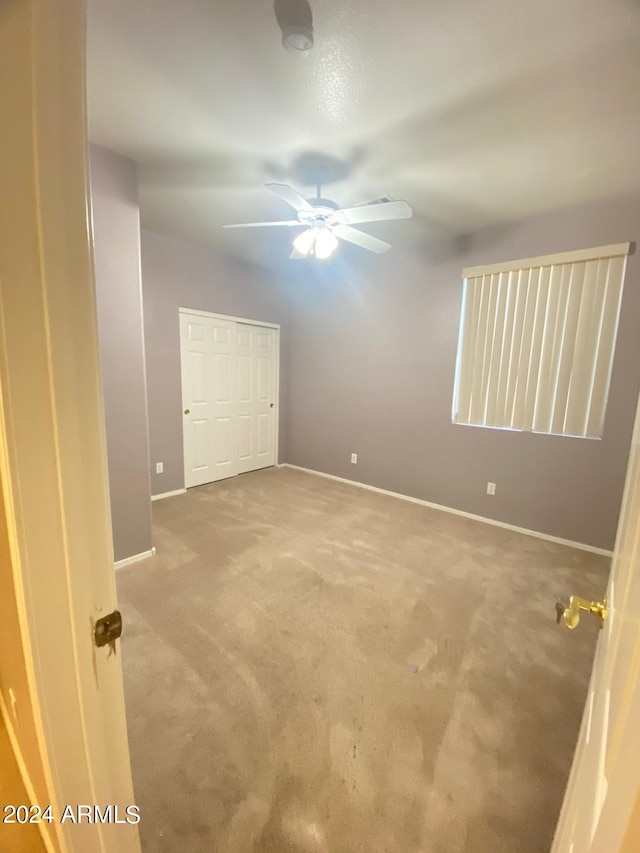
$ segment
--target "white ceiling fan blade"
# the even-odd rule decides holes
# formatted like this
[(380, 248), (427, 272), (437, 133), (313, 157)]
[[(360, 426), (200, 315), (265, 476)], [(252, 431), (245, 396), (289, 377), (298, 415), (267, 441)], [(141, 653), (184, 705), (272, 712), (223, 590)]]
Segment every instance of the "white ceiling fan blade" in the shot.
[(285, 226), (300, 226), (301, 224), (299, 220), (293, 220), (289, 221), (282, 221), (260, 222), (248, 223), (230, 224), (226, 224), (222, 226), (224, 229), (239, 228), (264, 227)]
[(348, 240), (349, 243), (353, 243), (379, 255), (383, 252), (388, 252), (391, 247), (391, 243), (388, 243), (373, 236), (348, 225), (332, 225), (331, 228), (334, 234), (342, 240)]
[(382, 253), (388, 251), (392, 245), (371, 235), (346, 225), (334, 225), (330, 227), (335, 236), (346, 241), (350, 242), (376, 253)]
[(275, 183), (268, 183), (265, 186), (285, 201), (297, 211), (315, 212), (315, 208), (301, 195), (292, 187), (288, 185)]
[(385, 221), (398, 219), (411, 218), (413, 213), (411, 206), (405, 201), (391, 201), (358, 206), (337, 211), (330, 219), (330, 222), (334, 222), (349, 224), (357, 224), (378, 221)]

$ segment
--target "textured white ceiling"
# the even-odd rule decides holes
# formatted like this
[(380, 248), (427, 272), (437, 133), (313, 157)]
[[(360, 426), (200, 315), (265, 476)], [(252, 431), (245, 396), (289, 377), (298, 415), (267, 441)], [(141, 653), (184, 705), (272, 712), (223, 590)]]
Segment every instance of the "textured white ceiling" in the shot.
[[(393, 241), (401, 229), (405, 237), (469, 232), (485, 225), (583, 200), (640, 191), (640, 1), (626, 0), (309, 0), (178, 0), (89, 0), (88, 82), (91, 139), (139, 162), (142, 225), (219, 245), (234, 254), (268, 265), (285, 250), (292, 233), (222, 232), (221, 223), (287, 217), (290, 209), (262, 187), (272, 178), (294, 184), (309, 196), (317, 165), (328, 165), (333, 182), (323, 193), (344, 205), (386, 194), (410, 201), (416, 214), (411, 222), (371, 226), (370, 231)], [(282, 49), (280, 24), (312, 16), (315, 46), (310, 56), (300, 57)]]

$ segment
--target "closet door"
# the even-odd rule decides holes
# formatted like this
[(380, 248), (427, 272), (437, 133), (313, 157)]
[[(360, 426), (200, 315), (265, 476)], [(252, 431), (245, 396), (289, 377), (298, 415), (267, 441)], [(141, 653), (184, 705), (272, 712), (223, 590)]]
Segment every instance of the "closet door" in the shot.
[(239, 323), (236, 330), (237, 356), (237, 386), (238, 390), (237, 421), (238, 474), (274, 465), (276, 460), (275, 445), (276, 389), (276, 329)]
[(237, 387), (236, 322), (181, 312), (180, 316), (185, 484), (187, 488), (233, 476), (238, 473), (237, 438)]

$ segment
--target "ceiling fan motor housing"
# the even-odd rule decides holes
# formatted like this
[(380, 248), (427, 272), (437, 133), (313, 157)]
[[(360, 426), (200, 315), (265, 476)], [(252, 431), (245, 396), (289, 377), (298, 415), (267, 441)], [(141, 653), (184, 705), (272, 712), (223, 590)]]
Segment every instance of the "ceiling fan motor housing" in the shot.
[(329, 200), (317, 199), (312, 202), (315, 211), (298, 211), (298, 218), (302, 224), (321, 226), (325, 224), (326, 220), (331, 216), (335, 214), (339, 209), (333, 202), (329, 202), (332, 206), (325, 204)]
[(325, 208), (329, 214), (339, 209), (339, 205), (335, 202), (329, 199), (319, 197), (315, 198), (309, 199), (309, 203), (315, 208), (321, 210)]

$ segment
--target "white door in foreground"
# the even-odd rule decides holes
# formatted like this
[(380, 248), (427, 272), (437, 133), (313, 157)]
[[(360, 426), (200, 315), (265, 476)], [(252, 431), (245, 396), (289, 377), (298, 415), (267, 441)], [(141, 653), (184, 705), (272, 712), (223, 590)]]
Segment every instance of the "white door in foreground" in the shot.
[(276, 329), (266, 327), (237, 323), (238, 401), (237, 443), (238, 451), (238, 472), (242, 473), (274, 465), (276, 457), (275, 450), (275, 419), (277, 415), (276, 396)]
[(184, 453), (185, 465), (185, 484), (187, 488), (234, 476), (238, 473), (236, 425), (237, 417), (236, 388), (236, 361), (235, 322), (180, 312), (180, 319)]
[[(638, 407), (616, 544), (607, 596), (608, 613), (599, 639), (585, 711), (568, 786), (551, 853), (619, 853), (622, 849), (626, 828), (640, 789), (640, 402)], [(586, 614), (581, 618), (594, 618)]]
[[(0, 99), (6, 116), (2, 131), (4, 156), (0, 160), (0, 242), (2, 246), (2, 281), (0, 289), (0, 483), (2, 494), (2, 570), (16, 600), (22, 644), (14, 644), (16, 682), (3, 678), (0, 703), (4, 708), (12, 685), (16, 690), (14, 708), (5, 716), (26, 786), (40, 814), (24, 808), (25, 820), (37, 821), (48, 850), (69, 853), (141, 853), (137, 824), (128, 822), (128, 807), (135, 803), (130, 768), (120, 652), (113, 654), (97, 624), (117, 608), (94, 283), (88, 186), (85, 83), (86, 3), (81, 0), (3, 2), (0, 14)], [(106, 817), (110, 809), (111, 822), (100, 823), (93, 805)]]

